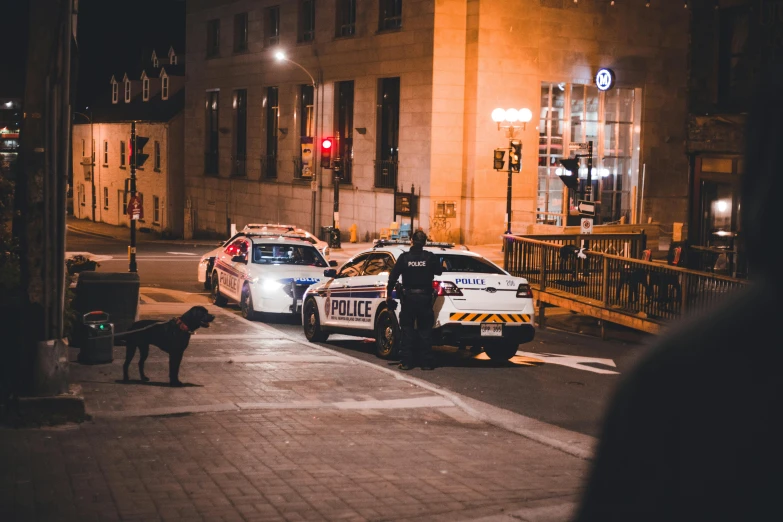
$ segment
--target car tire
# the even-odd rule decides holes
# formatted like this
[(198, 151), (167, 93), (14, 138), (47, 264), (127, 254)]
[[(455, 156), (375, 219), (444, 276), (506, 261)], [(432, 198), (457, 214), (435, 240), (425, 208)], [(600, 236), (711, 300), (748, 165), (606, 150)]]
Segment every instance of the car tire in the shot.
[(303, 305), (303, 327), (305, 335), (308, 341), (313, 342), (323, 342), (327, 340), (330, 335), (322, 329), (320, 322), (320, 318), (317, 304), (313, 298), (308, 298)]
[(213, 263), (209, 262), (206, 267), (205, 270), (205, 274), (204, 289), (206, 290), (210, 290), (212, 289), (210, 273), (212, 272), (213, 267)]
[(250, 321), (256, 320), (257, 314), (254, 308), (252, 297), (252, 293), (250, 289), (249, 285), (245, 284), (242, 291), (240, 301), (240, 308), (242, 317)]
[(375, 338), (376, 354), (379, 358), (386, 359), (393, 359), (398, 357), (401, 332), (396, 316), (392, 310), (385, 308), (378, 313), (376, 318), (375, 331)]
[(519, 344), (515, 342), (503, 342), (503, 343), (488, 345), (484, 346), (484, 350), (491, 360), (496, 361), (507, 361), (513, 357), (516, 354)]
[(225, 306), (227, 303), (227, 299), (219, 293), (219, 284), (218, 279), (214, 271), (210, 279), (212, 283), (211, 294), (211, 302), (215, 305), (221, 307)]

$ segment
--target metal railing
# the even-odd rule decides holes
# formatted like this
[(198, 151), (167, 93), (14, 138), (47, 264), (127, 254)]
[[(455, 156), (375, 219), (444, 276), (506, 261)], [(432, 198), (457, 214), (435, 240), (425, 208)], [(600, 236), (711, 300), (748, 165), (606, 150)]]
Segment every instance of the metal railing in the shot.
[(587, 250), (580, 257), (570, 245), (516, 236), (506, 236), (505, 268), (513, 275), (526, 278), (528, 282), (542, 292), (553, 290), (573, 296), (587, 304), (659, 322), (666, 322), (713, 306), (728, 295), (746, 285), (747, 281), (621, 256)]
[(375, 188), (389, 188), (394, 189), (397, 187), (398, 167), (398, 163), (396, 159), (390, 160), (375, 160)]
[(261, 179), (276, 179), (278, 174), (277, 163), (277, 157), (274, 155), (265, 155), (260, 157), (261, 173)]
[(637, 258), (641, 257), (641, 253), (646, 249), (647, 237), (643, 229), (638, 233), (623, 233), (589, 234), (585, 235), (577, 234), (526, 235), (524, 238), (542, 241), (562, 246), (567, 245), (581, 248), (584, 244), (584, 248), (591, 251)]

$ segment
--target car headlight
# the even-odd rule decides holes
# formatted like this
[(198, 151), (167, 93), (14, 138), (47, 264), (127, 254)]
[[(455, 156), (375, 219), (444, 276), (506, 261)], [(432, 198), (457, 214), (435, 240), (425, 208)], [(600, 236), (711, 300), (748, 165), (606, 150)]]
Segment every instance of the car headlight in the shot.
[(261, 290), (268, 293), (276, 291), (282, 288), (283, 284), (278, 281), (271, 279), (261, 279)]

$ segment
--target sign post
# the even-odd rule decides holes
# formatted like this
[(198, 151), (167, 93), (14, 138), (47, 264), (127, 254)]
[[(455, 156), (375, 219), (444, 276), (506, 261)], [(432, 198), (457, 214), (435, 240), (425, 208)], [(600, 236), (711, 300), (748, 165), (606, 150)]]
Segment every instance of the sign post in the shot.
[(130, 230), (129, 263), (129, 272), (133, 273), (137, 273), (136, 250), (136, 221), (143, 215), (141, 202), (138, 200), (136, 192), (136, 177), (135, 173), (136, 169), (134, 151), (135, 153), (136, 124), (134, 120), (131, 125), (130, 148), (131, 146), (130, 163), (130, 194), (129, 209), (131, 204), (134, 200), (139, 211), (135, 214), (136, 209), (131, 209)]

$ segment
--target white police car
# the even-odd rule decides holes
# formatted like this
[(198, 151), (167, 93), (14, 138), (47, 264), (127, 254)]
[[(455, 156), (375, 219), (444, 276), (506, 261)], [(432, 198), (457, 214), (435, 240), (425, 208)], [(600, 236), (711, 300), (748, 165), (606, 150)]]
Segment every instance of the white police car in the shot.
[[(299, 313), (305, 289), (322, 279), (324, 270), (330, 265), (313, 245), (299, 237), (269, 236), (250, 234), (237, 234), (216, 256), (210, 277), (212, 303), (223, 307), (229, 300), (239, 302), (243, 317), (253, 320), (257, 312), (284, 313)], [(337, 266), (335, 261), (331, 266)]]
[[(534, 307), (530, 287), (525, 279), (512, 276), (490, 261), (475, 253), (463, 250), (452, 250), (450, 244), (429, 243), (424, 248), (439, 257), (444, 273), (434, 279), (433, 290), (437, 297), (434, 304), (433, 344), (481, 347), (491, 359), (507, 360), (515, 354), (519, 344), (529, 342), (534, 338)], [(309, 341), (324, 341), (332, 332), (375, 338), (377, 356), (392, 359), (399, 349), (400, 330), (398, 317), (400, 309), (390, 311), (385, 301), (388, 278), (397, 258), (411, 246), (406, 242), (384, 241), (348, 260), (339, 270), (327, 269), (323, 275), (329, 278), (306, 289), (302, 311), (304, 333)]]

